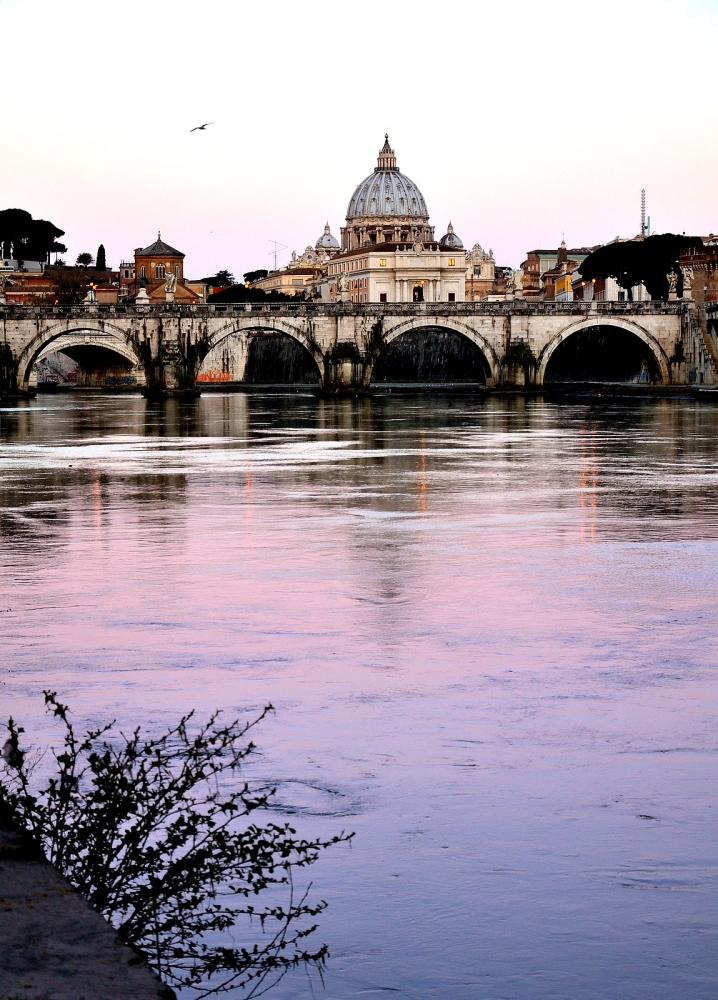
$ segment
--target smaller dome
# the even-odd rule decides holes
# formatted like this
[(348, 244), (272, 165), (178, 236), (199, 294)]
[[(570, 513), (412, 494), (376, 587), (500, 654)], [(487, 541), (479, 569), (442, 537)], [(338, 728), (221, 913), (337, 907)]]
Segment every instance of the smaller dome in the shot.
[(324, 232), (322, 236), (320, 236), (316, 243), (316, 249), (339, 249), (340, 245), (338, 241), (331, 233), (329, 224), (327, 223), (324, 228)]
[(463, 249), (463, 244), (460, 238), (454, 232), (453, 226), (450, 221), (447, 228), (447, 233), (441, 238), (439, 242), (441, 246), (453, 249)]

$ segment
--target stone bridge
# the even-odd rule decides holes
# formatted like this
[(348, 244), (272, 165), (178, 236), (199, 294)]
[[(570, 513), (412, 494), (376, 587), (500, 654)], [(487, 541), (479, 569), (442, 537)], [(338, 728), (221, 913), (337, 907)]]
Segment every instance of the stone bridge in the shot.
[(479, 358), (486, 386), (541, 385), (550, 379), (552, 361), (561, 347), (584, 331), (611, 330), (624, 337), (611, 343), (633, 344), (650, 362), (651, 380), (668, 385), (695, 381), (711, 384), (718, 382), (717, 320), (691, 300), (635, 302), (530, 302), (516, 299), (497, 302), (433, 303), (250, 303), (183, 306), (170, 302), (145, 307), (132, 305), (17, 306), (0, 304), (0, 390), (7, 394), (28, 392), (33, 386), (37, 362), (53, 352), (103, 348), (137, 373), (137, 381), (148, 394), (178, 394), (194, 392), (198, 382), (244, 382), (250, 348), (259, 339), (273, 338), (296, 344), (316, 383), (329, 392), (359, 392), (371, 385), (376, 364), (394, 341), (405, 344), (429, 331), (441, 331), (458, 339)]

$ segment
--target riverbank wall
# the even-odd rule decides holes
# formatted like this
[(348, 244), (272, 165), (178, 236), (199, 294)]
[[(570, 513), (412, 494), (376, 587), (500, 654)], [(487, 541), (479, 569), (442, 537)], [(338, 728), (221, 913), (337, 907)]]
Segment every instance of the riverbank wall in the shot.
[(121, 942), (113, 929), (44, 857), (32, 839), (12, 826), (5, 817), (0, 816), (0, 995), (0, 1000), (167, 1000), (176, 1000), (175, 993), (148, 969), (139, 955)]

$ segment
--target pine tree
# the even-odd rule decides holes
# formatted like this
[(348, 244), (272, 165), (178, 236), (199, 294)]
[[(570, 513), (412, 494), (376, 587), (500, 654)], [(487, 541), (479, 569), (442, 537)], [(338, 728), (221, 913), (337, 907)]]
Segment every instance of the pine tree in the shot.
[(104, 271), (107, 269), (106, 264), (106, 255), (104, 245), (101, 244), (98, 248), (96, 258), (96, 269), (99, 271)]

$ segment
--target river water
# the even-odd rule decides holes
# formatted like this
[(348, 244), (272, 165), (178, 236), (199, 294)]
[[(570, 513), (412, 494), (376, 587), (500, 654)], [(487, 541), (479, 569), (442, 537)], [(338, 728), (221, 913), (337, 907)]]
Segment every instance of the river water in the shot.
[[(592, 404), (500, 397), (389, 394), (368, 400), (320, 401), (302, 393), (205, 395), (195, 403), (150, 404), (136, 396), (75, 394), (41, 397), (0, 411), (0, 618), (3, 648), (0, 702), (40, 744), (52, 731), (42, 709), (42, 688), (55, 688), (83, 722), (141, 723), (154, 732), (191, 707), (246, 712), (271, 700), (277, 711), (259, 731), (258, 770), (277, 781), (280, 801), (304, 834), (356, 830), (355, 845), (328, 853), (313, 870), (314, 892), (330, 901), (320, 927), (331, 953), (324, 996), (329, 1000), (391, 995), (419, 1000), (714, 998), (718, 989), (717, 627), (718, 559), (718, 406), (682, 399)], [(312, 997), (311, 983), (297, 972), (275, 990), (276, 999)]]

